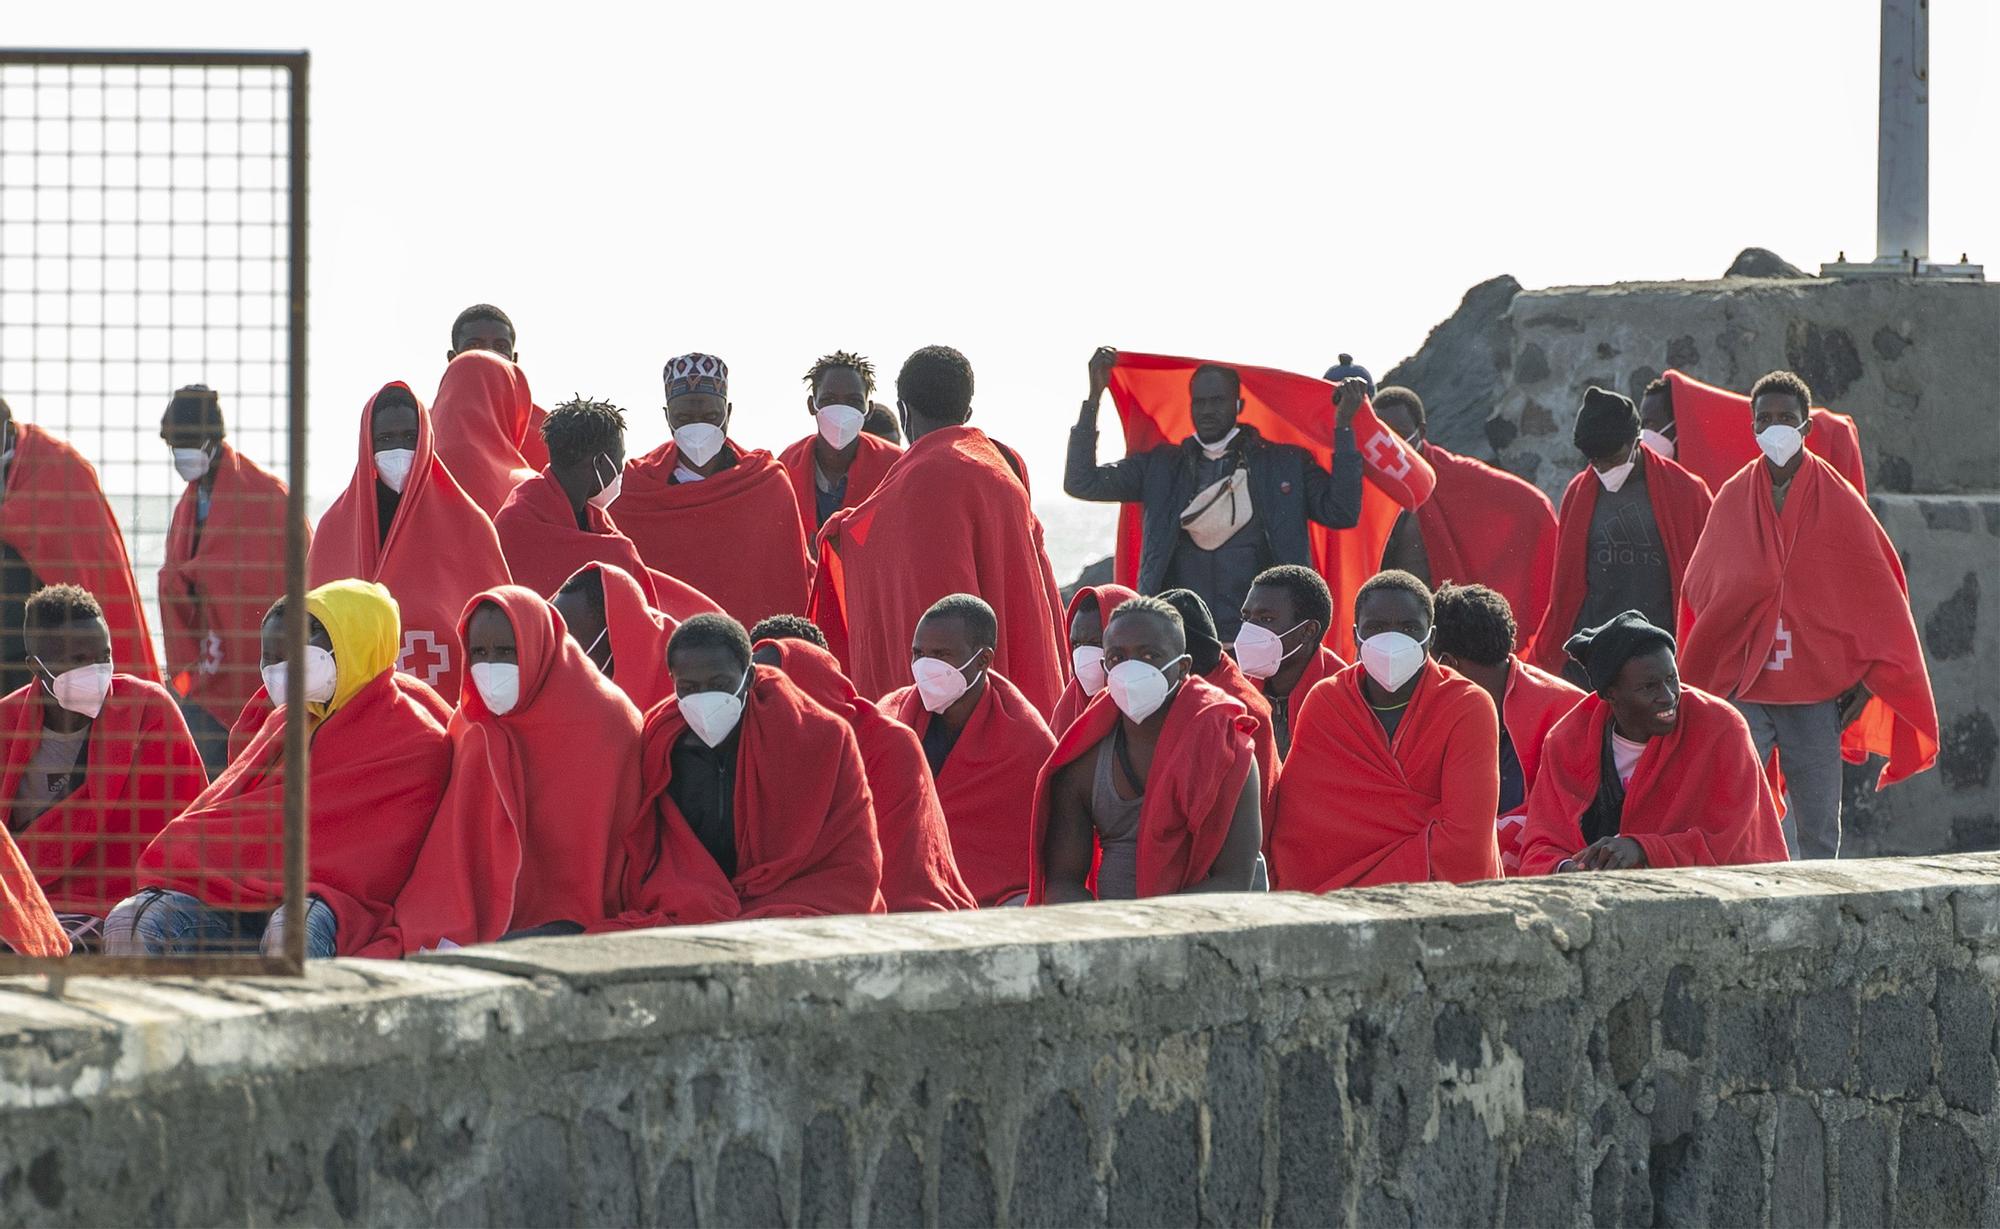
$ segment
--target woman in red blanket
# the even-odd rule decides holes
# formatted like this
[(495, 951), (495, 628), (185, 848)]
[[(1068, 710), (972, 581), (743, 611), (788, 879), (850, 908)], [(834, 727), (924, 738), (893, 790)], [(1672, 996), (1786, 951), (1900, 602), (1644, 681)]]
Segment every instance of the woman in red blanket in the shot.
[[(428, 832), (450, 772), (449, 708), (432, 689), (392, 668), (401, 635), (395, 602), (379, 584), (348, 580), (319, 587), (306, 595), (311, 635), (304, 666), (303, 717), (310, 726), (307, 954), (314, 957), (357, 954), (383, 930)], [(118, 905), (106, 923), (106, 949), (111, 954), (175, 954), (250, 946), (281, 954), (288, 924), (283, 905), (283, 813), (287, 667), (281, 606), (265, 621), (263, 654), (265, 686), (277, 707), (231, 766), (153, 841), (139, 860), (140, 893)]]
[(639, 815), (641, 715), (624, 694), (591, 665), (547, 601), (519, 586), (502, 586), (473, 598), (459, 630), (468, 650), (470, 687), (451, 721), (452, 763), (450, 782), (408, 881), (396, 898), (392, 924), (362, 955), (400, 956), (411, 952), (538, 934), (576, 934), (621, 911), (623, 857)]
[(488, 518), (497, 513), (514, 487), (534, 474), (535, 468), (522, 452), (533, 414), (533, 401), (526, 378), (517, 364), (495, 353), (477, 348), (459, 352), (450, 362), (439, 385), (432, 413), (437, 434), (437, 456), (459, 485)]
[(1124, 585), (1106, 584), (1097, 586), (1081, 586), (1072, 595), (1066, 611), (1066, 623), (1072, 674), (1047, 722), (1052, 731), (1062, 731), (1107, 684), (1103, 662), (1102, 631), (1104, 623), (1119, 604), (1139, 594)]
[(862, 430), (875, 386), (873, 365), (862, 355), (839, 351), (819, 358), (804, 378), (809, 390), (806, 408), (815, 421), (815, 432), (787, 447), (778, 458), (788, 474), (797, 499), (800, 520), (810, 539), (835, 511), (860, 504), (871, 495), (903, 451), (898, 445)]
[(1559, 722), (1546, 739), (1521, 841), (1520, 874), (1785, 861), (1787, 854), (1770, 790), (1743, 717), (1728, 703), (1679, 681), (1672, 636), (1630, 610), (1571, 638), (1567, 648), (1586, 671), (1596, 691)]
[(677, 694), (648, 714), (641, 747), (643, 786), (641, 818), (625, 851), (624, 912), (596, 929), (613, 930), (762, 917), (797, 917), (883, 912), (882, 863), (869, 785), (855, 735), (845, 720), (811, 700), (776, 668), (753, 665), (751, 642), (741, 625), (723, 615), (700, 615), (680, 625), (667, 654)]
[[(463, 675), (463, 649), (455, 631), (466, 602), (475, 594), (511, 580), (490, 520), (459, 485), (436, 455), (430, 416), (405, 384), (395, 381), (378, 392), (361, 415), (359, 460), (349, 485), (322, 517), (308, 561), (309, 584), (320, 585), (347, 578), (373, 581), (387, 588), (400, 609), (402, 640), (395, 655), (395, 667), (435, 689), (450, 702), (457, 702)], [(460, 363), (483, 352), (461, 355)]]

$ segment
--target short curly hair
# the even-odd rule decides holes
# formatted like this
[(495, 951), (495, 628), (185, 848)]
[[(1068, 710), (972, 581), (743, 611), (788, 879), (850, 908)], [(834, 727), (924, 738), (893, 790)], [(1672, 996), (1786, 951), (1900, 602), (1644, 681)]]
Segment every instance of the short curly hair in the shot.
[(612, 403), (576, 396), (550, 410), (541, 426), (541, 434), (554, 464), (568, 466), (610, 452), (613, 447), (622, 445), (626, 423), (623, 410)]
[(1505, 597), (1487, 586), (1445, 583), (1434, 594), (1434, 649), (1481, 666), (1496, 667), (1503, 665), (1513, 651), (1518, 630), (1511, 608)]
[(862, 380), (865, 394), (872, 396), (876, 389), (875, 369), (871, 361), (858, 353), (843, 351), (835, 351), (816, 360), (805, 375), (804, 381), (808, 388), (816, 393), (820, 380), (830, 371), (843, 368), (853, 370)]
[(964, 354), (950, 346), (932, 345), (916, 350), (906, 360), (897, 376), (897, 394), (911, 412), (929, 421), (951, 425), (963, 424), (970, 416), (975, 384), (972, 366)]
[(43, 629), (63, 627), (73, 623), (104, 619), (103, 611), (98, 601), (90, 591), (78, 585), (65, 583), (42, 587), (27, 599), (23, 609), (24, 627)]
[(728, 615), (715, 613), (703, 613), (692, 616), (678, 627), (670, 637), (667, 652), (669, 664), (677, 651), (712, 647), (724, 649), (746, 671), (751, 664), (752, 648), (748, 634), (740, 623)]
[(769, 640), (793, 639), (813, 644), (823, 649), (830, 648), (823, 631), (809, 619), (797, 614), (778, 614), (765, 617), (751, 629), (749, 635), (753, 644)]
[(1751, 390), (1750, 399), (1753, 411), (1758, 400), (1767, 395), (1786, 395), (1795, 398), (1802, 414), (1809, 413), (1813, 403), (1811, 390), (1802, 377), (1789, 370), (1775, 370), (1757, 379)]
[(1359, 610), (1364, 601), (1374, 592), (1389, 591), (1405, 592), (1420, 601), (1425, 613), (1426, 621), (1434, 624), (1435, 608), (1432, 593), (1422, 580), (1410, 572), (1398, 569), (1390, 569), (1379, 572), (1362, 585), (1356, 595), (1354, 604), (1355, 618), (1359, 618)]
[(1378, 411), (1390, 405), (1401, 405), (1408, 411), (1419, 432), (1423, 431), (1427, 425), (1426, 411), (1420, 396), (1408, 387), (1392, 385), (1380, 388), (1371, 399), (1373, 407)]

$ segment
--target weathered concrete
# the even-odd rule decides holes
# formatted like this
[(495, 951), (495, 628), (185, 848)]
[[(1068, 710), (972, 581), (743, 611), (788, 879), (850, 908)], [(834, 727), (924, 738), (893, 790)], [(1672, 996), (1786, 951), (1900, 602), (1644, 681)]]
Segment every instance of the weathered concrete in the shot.
[(2000, 964), (2000, 855), (1755, 870), (1636, 874), (1457, 889), (1448, 886), (940, 916), (765, 923), (479, 948), (407, 965), (330, 962), (304, 982), (72, 982), (60, 1002), (16, 981), (0, 987), (0, 1220), (7, 1223), (546, 1224), (1171, 1224), (2000, 1223), (1994, 991)]

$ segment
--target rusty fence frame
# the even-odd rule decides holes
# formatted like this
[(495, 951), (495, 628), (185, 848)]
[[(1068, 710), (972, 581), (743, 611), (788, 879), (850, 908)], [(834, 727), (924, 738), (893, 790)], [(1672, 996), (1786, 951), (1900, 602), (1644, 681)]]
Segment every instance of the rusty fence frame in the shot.
[[(304, 664), (306, 640), (307, 324), (310, 52), (304, 51), (0, 47), (0, 66), (219, 68), (272, 67), (286, 71), (288, 88), (287, 218), (288, 314), (286, 597), (287, 690), (290, 695), (305, 694)], [(53, 992), (66, 977), (103, 975), (195, 977), (261, 975), (302, 976), (305, 968), (308, 832), (307, 729), (295, 710), (288, 711), (284, 747), (284, 902), (289, 919), (284, 952), (275, 956), (227, 954), (157, 957), (78, 955), (57, 959), (0, 954), (0, 975), (47, 975)]]

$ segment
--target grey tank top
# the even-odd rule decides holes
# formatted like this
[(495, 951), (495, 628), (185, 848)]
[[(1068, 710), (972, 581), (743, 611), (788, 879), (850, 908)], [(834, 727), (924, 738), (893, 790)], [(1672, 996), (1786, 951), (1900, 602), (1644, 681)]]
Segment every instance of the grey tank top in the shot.
[(1115, 755), (1112, 737), (1107, 736), (1099, 745), (1091, 799), (1091, 817), (1102, 851), (1097, 873), (1096, 889), (1099, 900), (1127, 900), (1136, 898), (1136, 864), (1137, 842), (1144, 796), (1132, 799), (1121, 798), (1114, 785)]

